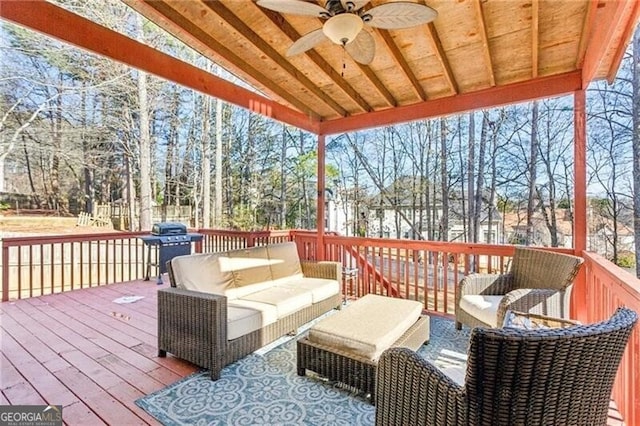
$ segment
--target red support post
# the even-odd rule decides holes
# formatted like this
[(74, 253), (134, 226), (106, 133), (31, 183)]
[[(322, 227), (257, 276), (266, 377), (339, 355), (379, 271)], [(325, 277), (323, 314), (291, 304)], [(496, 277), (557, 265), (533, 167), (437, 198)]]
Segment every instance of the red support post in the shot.
[(325, 152), (325, 135), (318, 135), (317, 166), (317, 218), (317, 256), (316, 260), (325, 260), (325, 248), (324, 244), (325, 230), (325, 164), (326, 159)]

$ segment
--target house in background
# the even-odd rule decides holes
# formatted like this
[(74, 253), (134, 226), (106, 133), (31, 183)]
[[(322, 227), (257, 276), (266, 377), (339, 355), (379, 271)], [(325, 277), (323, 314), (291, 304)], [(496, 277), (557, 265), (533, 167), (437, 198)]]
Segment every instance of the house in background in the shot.
[(356, 232), (357, 228), (356, 224), (357, 210), (356, 204), (339, 194), (329, 194), (325, 203), (325, 230), (328, 232), (334, 232), (344, 236), (357, 236)]
[[(503, 227), (505, 238), (504, 242), (508, 244), (525, 245), (527, 241), (527, 220), (526, 209), (522, 209), (510, 212), (505, 212), (503, 215), (504, 220)], [(552, 246), (552, 226), (548, 225), (547, 220), (540, 210), (536, 208), (532, 220), (533, 227), (532, 232), (532, 240), (529, 245), (533, 245), (549, 247)], [(572, 229), (571, 213), (569, 209), (556, 209), (555, 225), (557, 240), (557, 247), (572, 248)]]
[[(613, 258), (615, 236), (613, 231), (614, 223), (612, 219), (589, 207), (587, 218), (588, 226), (588, 249), (609, 259)], [(522, 209), (517, 211), (503, 213), (503, 226), (506, 244), (526, 245), (527, 225), (526, 210)], [(632, 216), (621, 214), (617, 226), (617, 239), (616, 243), (618, 252), (635, 253), (634, 232), (630, 220)], [(573, 240), (571, 214), (570, 209), (557, 209), (555, 226), (557, 235), (558, 247), (571, 248)], [(534, 213), (533, 220), (533, 234), (530, 245), (552, 247), (551, 228), (541, 211), (537, 209)]]
[[(450, 191), (448, 202), (448, 229), (446, 238), (441, 238), (443, 209), (441, 193), (433, 190), (432, 185), (424, 178), (422, 182), (417, 178), (407, 176), (400, 178), (371, 198), (368, 203), (369, 209), (366, 219), (367, 236), (376, 237), (402, 239), (444, 240), (454, 242), (467, 242), (467, 229), (470, 220), (467, 211), (466, 201), (459, 192)], [(488, 197), (483, 195), (483, 201), (477, 242), (495, 244), (502, 241), (502, 218), (495, 205), (488, 206)], [(427, 204), (426, 194), (429, 190), (429, 199)]]

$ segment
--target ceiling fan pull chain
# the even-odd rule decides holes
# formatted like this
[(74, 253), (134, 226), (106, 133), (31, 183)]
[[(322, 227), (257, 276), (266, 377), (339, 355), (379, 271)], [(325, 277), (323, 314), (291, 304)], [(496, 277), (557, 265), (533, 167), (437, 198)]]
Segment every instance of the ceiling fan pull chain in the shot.
[(343, 44), (342, 53), (342, 64), (341, 77), (344, 78), (344, 74), (346, 67), (345, 54), (346, 50)]

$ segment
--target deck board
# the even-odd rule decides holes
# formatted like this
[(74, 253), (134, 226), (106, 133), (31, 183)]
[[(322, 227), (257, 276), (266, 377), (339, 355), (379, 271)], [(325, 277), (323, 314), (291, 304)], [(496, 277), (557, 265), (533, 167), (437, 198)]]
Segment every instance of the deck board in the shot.
[[(152, 281), (137, 281), (128, 283), (89, 288), (0, 304), (0, 392), (0, 404), (63, 404), (63, 417), (66, 424), (159, 424), (154, 418), (135, 405), (135, 400), (160, 389), (198, 370), (195, 366), (171, 356), (164, 358), (157, 358), (157, 288), (163, 288)], [(125, 295), (139, 295), (145, 298), (130, 304), (117, 304), (112, 301)]]
[[(159, 424), (154, 418), (135, 405), (136, 399), (160, 389), (196, 371), (197, 367), (174, 357), (158, 358), (156, 343), (157, 288), (163, 288), (151, 280), (88, 288), (34, 298), (0, 303), (0, 404), (63, 404), (63, 418), (66, 424), (75, 425), (125, 424), (130, 425)], [(125, 295), (139, 295), (145, 298), (130, 304), (117, 304), (112, 301)], [(622, 425), (618, 411), (612, 405), (608, 425)]]

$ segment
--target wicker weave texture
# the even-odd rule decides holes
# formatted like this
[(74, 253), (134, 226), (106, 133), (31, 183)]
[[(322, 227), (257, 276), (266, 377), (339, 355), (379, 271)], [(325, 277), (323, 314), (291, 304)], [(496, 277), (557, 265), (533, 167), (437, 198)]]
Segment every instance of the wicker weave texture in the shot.
[(573, 282), (583, 262), (582, 258), (575, 256), (548, 251), (520, 247), (516, 247), (510, 272), (502, 275), (492, 274), (472, 274), (462, 279), (456, 288), (456, 321), (459, 329), (462, 323), (472, 327), (482, 326), (486, 327), (490, 326), (460, 308), (460, 300), (465, 295), (501, 295), (505, 296), (498, 308), (497, 317), (497, 324), (502, 324), (507, 310), (514, 310), (558, 317), (569, 317), (569, 304)]
[[(175, 275), (169, 261), (167, 267), (172, 287), (158, 290), (158, 352), (160, 357), (169, 353), (206, 369), (210, 370), (212, 379), (217, 380), (222, 368), (289, 333), (296, 333), (298, 328), (332, 309), (341, 307), (342, 297), (340, 293), (304, 308), (258, 330), (230, 341), (227, 340), (227, 298), (221, 295), (205, 293), (175, 288)], [(303, 271), (311, 276), (319, 278), (338, 279), (340, 267), (338, 262), (303, 262)]]
[(614, 379), (624, 350), (637, 319), (637, 313), (625, 308), (619, 308), (609, 320), (590, 325), (577, 325), (569, 328), (526, 330), (511, 328), (498, 329), (474, 328), (471, 335), (465, 386), (457, 385), (431, 364), (410, 351), (395, 349), (386, 350), (381, 357), (378, 370), (376, 425), (576, 425), (606, 425), (609, 403)]
[[(339, 382), (360, 390), (367, 394), (371, 395), (371, 400), (374, 404), (374, 393), (376, 381), (377, 360), (372, 360), (347, 351), (313, 342), (304, 337), (297, 341), (297, 366), (298, 374), (304, 376), (307, 369), (331, 380)], [(423, 315), (390, 347), (403, 347), (415, 351), (429, 339), (429, 317)]]

